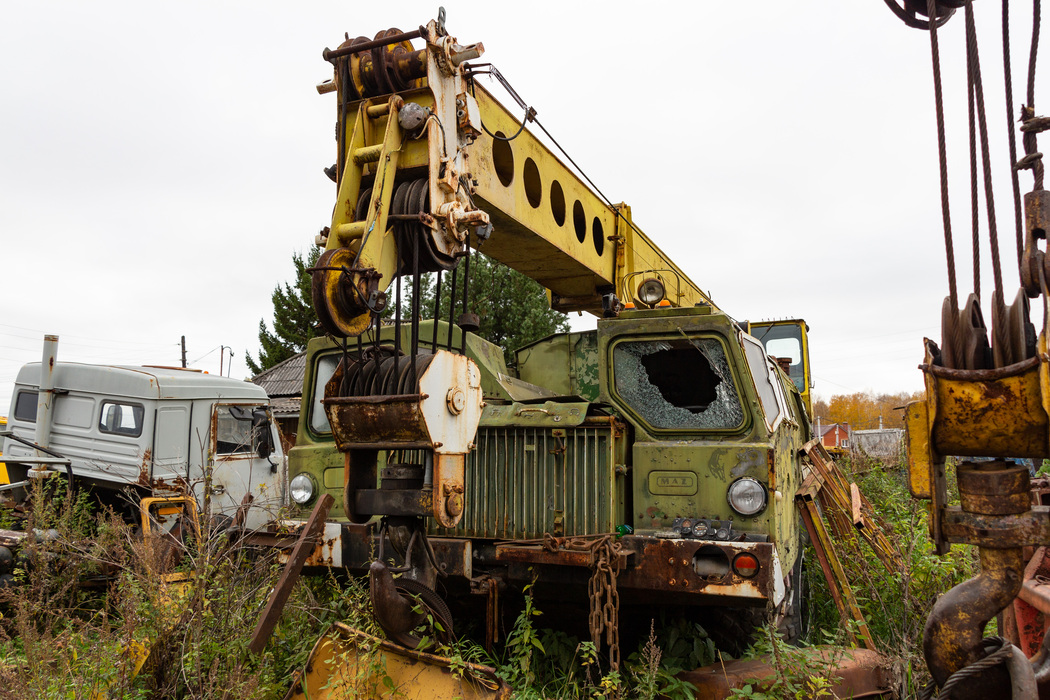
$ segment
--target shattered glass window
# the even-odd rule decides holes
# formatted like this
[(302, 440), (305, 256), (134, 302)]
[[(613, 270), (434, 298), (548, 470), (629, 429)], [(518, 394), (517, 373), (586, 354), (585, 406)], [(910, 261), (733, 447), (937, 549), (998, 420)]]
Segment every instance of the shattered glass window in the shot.
[(733, 376), (721, 342), (714, 338), (683, 338), (652, 341), (621, 342), (613, 349), (613, 364), (615, 388), (618, 395), (647, 422), (656, 428), (671, 429), (733, 429), (743, 424), (744, 417)]

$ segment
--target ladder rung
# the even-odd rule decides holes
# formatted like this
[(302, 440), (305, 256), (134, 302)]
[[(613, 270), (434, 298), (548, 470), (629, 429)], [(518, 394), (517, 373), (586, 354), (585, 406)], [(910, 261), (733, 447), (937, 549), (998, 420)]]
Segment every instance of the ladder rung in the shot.
[(389, 112), (389, 102), (385, 102), (377, 105), (372, 105), (366, 108), (367, 116), (373, 119), (387, 115)]
[(333, 232), (340, 244), (345, 247), (350, 241), (361, 238), (364, 235), (366, 222), (361, 221), (346, 223), (336, 226)]
[(383, 143), (371, 146), (365, 146), (354, 151), (353, 156), (353, 160), (357, 165), (361, 165), (367, 163), (377, 162), (381, 157), (383, 149)]

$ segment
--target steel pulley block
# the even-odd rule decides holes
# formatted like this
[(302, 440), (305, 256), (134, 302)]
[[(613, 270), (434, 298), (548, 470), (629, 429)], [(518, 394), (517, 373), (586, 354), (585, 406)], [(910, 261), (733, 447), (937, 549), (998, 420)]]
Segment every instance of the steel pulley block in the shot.
[[(463, 515), (464, 507), (466, 453), (472, 448), (483, 406), (480, 371), (468, 357), (440, 349), (434, 353), (409, 357), (385, 353), (367, 357), (356, 357), (347, 368), (341, 363), (326, 387), (323, 404), (331, 426), (333, 438), (340, 451), (346, 453), (344, 507), (350, 520), (361, 523), (376, 515), (426, 515), (434, 517), (442, 527), (454, 527)], [(422, 450), (430, 479), (420, 488), (376, 488), (378, 452), (382, 450)], [(396, 486), (396, 479), (386, 486)]]
[[(429, 449), (446, 454), (465, 454), (472, 443), (481, 416), (482, 398), (479, 369), (469, 358), (443, 349), (433, 354), (421, 355), (414, 359), (407, 357), (389, 357), (378, 360), (360, 360), (344, 375), (334, 376), (326, 388), (325, 409), (331, 424), (335, 441), (340, 450), (371, 448), (378, 449)], [(339, 386), (347, 386), (347, 394), (339, 394)], [(395, 375), (397, 379), (396, 390), (390, 392)]]
[(1009, 307), (997, 302), (993, 307), (993, 328), (996, 332), (992, 350), (994, 367), (1006, 367), (1036, 356), (1037, 335), (1034, 326), (1030, 321), (1030, 304), (1025, 289), (1019, 289), (1013, 303)]
[[(929, 8), (926, 0), (903, 0), (903, 7), (895, 0), (884, 0), (886, 4), (907, 26), (918, 29), (929, 29)], [(935, 26), (940, 27), (953, 15), (956, 9), (964, 6), (965, 0), (936, 0), (934, 7)]]
[(458, 244), (444, 250), (439, 246), (434, 234), (436, 225), (430, 213), (429, 181), (424, 178), (398, 183), (391, 205), (391, 214), (402, 216), (420, 216), (418, 221), (400, 219), (394, 228), (398, 238), (398, 248), (403, 274), (414, 274), (418, 260), (418, 272), (433, 272), (452, 269), (458, 263), (454, 254), (464, 247)]
[(371, 325), (372, 315), (367, 303), (375, 304), (379, 297), (377, 277), (353, 269), (357, 253), (347, 248), (337, 248), (323, 252), (312, 272), (311, 288), (313, 303), (321, 326), (328, 333), (337, 337), (357, 337)]
[(947, 368), (975, 370), (991, 367), (991, 356), (986, 327), (978, 298), (972, 293), (962, 311), (952, 306), (950, 298), (946, 298), (942, 306), (942, 331), (941, 364)]
[(1034, 357), (1003, 368), (979, 370), (963, 370), (951, 369), (928, 362), (920, 365), (926, 376), (926, 392), (929, 409), (930, 449), (937, 455), (954, 455), (996, 457), (1021, 457), (1042, 458), (1050, 456), (1050, 420), (1043, 408), (1039, 361)]
[[(345, 87), (351, 100), (388, 94), (424, 86), (427, 72), (427, 49), (416, 50), (408, 40), (353, 53), (347, 57), (347, 75), (350, 84)], [(400, 30), (393, 28), (377, 33), (373, 40), (360, 36), (343, 42), (338, 49), (345, 49), (400, 35)]]

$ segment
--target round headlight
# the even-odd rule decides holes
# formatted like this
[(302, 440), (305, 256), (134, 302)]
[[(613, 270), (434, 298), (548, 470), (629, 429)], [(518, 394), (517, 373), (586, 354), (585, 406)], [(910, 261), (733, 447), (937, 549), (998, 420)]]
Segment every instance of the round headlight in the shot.
[(753, 516), (764, 510), (767, 504), (767, 496), (765, 488), (756, 479), (749, 477), (743, 477), (733, 482), (728, 488), (727, 499), (729, 504), (738, 514), (746, 516)]
[(659, 279), (651, 278), (642, 282), (638, 288), (638, 299), (647, 305), (654, 306), (664, 298), (665, 294), (665, 290), (662, 283)]
[(308, 502), (313, 498), (315, 491), (315, 487), (313, 479), (307, 473), (301, 473), (292, 479), (289, 485), (289, 493), (292, 500), (297, 504), (302, 505)]

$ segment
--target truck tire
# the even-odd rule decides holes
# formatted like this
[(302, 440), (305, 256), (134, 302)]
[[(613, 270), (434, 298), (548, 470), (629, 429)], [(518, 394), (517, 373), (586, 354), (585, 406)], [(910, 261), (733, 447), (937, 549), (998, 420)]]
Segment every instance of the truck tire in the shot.
[(757, 633), (765, 621), (765, 609), (760, 607), (711, 607), (704, 610), (701, 615), (701, 624), (719, 650), (735, 658), (740, 658), (755, 640)]

